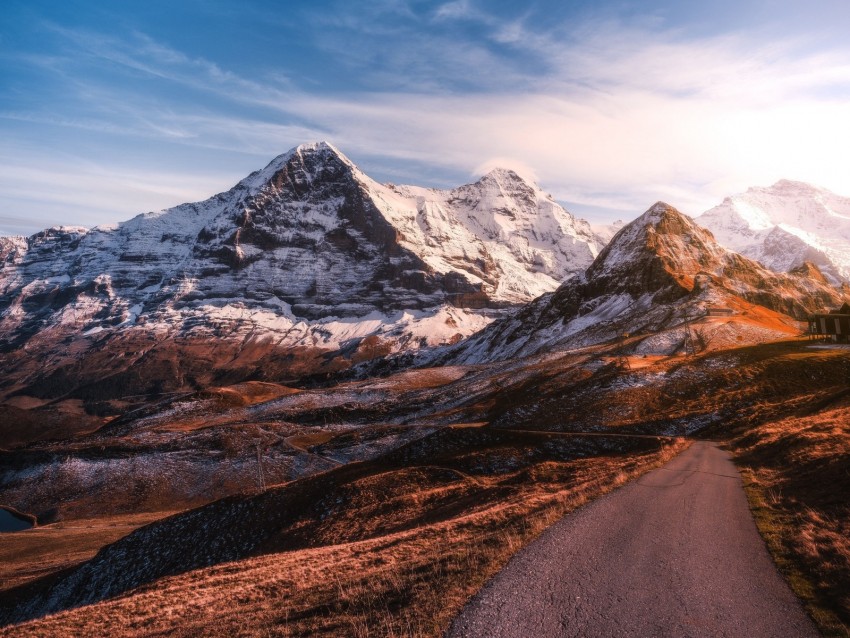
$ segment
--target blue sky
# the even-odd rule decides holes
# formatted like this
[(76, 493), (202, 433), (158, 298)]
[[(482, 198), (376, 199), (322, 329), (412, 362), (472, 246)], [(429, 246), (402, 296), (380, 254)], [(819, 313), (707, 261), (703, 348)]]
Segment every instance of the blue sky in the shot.
[(0, 31), (0, 234), (29, 233), (53, 224), (92, 225), (122, 220), (141, 212), (201, 199), (225, 189), (297, 143), (330, 140), (376, 180), (442, 186), (466, 183), (494, 165), (508, 165), (529, 174), (573, 212), (597, 221), (634, 217), (660, 198), (695, 215), (735, 192), (782, 178), (802, 179), (850, 196), (847, 150), (850, 143), (850, 3), (842, 1), (774, 2), (747, 0), (693, 3), (668, 0), (644, 2), (516, 2), (387, 0), (372, 2), (229, 2), (210, 0), (123, 2), (6, 0)]

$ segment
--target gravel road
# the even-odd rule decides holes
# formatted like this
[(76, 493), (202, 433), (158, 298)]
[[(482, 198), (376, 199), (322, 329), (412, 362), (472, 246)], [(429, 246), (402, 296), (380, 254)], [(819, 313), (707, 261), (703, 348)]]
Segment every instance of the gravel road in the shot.
[(708, 442), (699, 442), (661, 468), (565, 517), (513, 558), (503, 571), (478, 593), (457, 618), (447, 634), (450, 638), (549, 637), (669, 637), (789, 638), (820, 635), (774, 566), (749, 512), (740, 477), (728, 454)]

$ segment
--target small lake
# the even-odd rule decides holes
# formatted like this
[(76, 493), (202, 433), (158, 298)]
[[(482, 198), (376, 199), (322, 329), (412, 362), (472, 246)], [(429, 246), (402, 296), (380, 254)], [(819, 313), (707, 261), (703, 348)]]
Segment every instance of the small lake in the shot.
[(31, 522), (27, 520), (18, 517), (5, 509), (0, 508), (0, 533), (5, 532), (14, 532), (32, 528), (33, 526)]

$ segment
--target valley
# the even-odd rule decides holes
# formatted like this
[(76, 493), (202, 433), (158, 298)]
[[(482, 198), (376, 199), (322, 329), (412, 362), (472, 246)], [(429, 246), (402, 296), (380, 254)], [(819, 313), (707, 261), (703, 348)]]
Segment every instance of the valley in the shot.
[[(809, 585), (809, 601), (837, 628), (847, 608), (842, 600), (850, 570), (840, 561), (825, 574), (816, 554), (799, 555), (798, 535), (817, 535), (816, 551), (846, 552), (839, 521), (847, 520), (844, 500), (808, 490), (805, 485), (843, 485), (834, 447), (845, 445), (846, 380), (850, 363), (845, 350), (794, 340), (774, 344), (715, 350), (695, 357), (667, 356), (633, 368), (592, 364), (608, 354), (603, 347), (578, 355), (543, 355), (516, 362), (510, 371), (493, 364), (451, 371), (423, 371), (288, 395), (311, 394), (310, 406), (325, 402), (329, 424), (306, 426), (290, 453), (316, 464), (303, 478), (281, 483), (264, 460), (267, 490), (257, 491), (255, 455), (243, 455), (244, 472), (228, 498), (143, 528), (113, 545), (107, 545), (132, 529), (109, 529), (122, 505), (150, 512), (127, 523), (149, 521), (201, 502), (182, 495), (183, 481), (163, 485), (160, 500), (124, 501), (136, 488), (112, 481), (118, 502), (97, 491), (75, 501), (65, 494), (86, 492), (80, 484), (52, 482), (43, 502), (69, 502), (62, 521), (45, 527), (43, 535), (56, 529), (55, 543), (80, 546), (72, 527), (101, 519), (104, 531), (88, 552), (107, 544), (99, 556), (51, 576), (50, 557), (36, 559), (48, 564), (39, 574), (6, 576), (5, 609), (59, 610), (87, 605), (14, 628), (17, 635), (106, 631), (118, 635), (146, 635), (155, 631), (248, 635), (265, 627), (283, 635), (365, 633), (364, 627), (426, 636), (443, 630), (463, 603), (520, 547), (569, 510), (664, 461), (688, 444), (682, 433), (725, 440), (748, 475), (781, 496), (764, 505), (782, 517), (802, 507), (809, 513), (802, 528), (799, 517), (782, 529), (783, 552), (796, 552), (797, 577)], [(143, 416), (139, 425), (99, 439), (105, 449), (140, 455), (120, 437), (161, 436), (163, 421), (171, 431), (196, 432), (198, 413), (178, 419), (166, 408), (163, 420)], [(15, 553), (24, 571), (43, 551), (36, 536), (15, 536)], [(163, 615), (162, 606), (192, 590), (200, 605)], [(794, 423), (793, 456), (781, 451), (775, 433)], [(298, 421), (298, 411), (271, 398), (264, 411)], [(77, 445), (50, 444), (71, 456), (91, 447), (82, 438)], [(358, 404), (351, 399), (384, 391), (383, 403)], [(412, 416), (388, 425), (374, 423), (406, 408)], [(199, 451), (205, 447), (196, 440), (186, 444)], [(464, 400), (442, 413), (459, 394)], [(346, 465), (319, 464), (326, 457)], [(806, 481), (790, 482), (804, 470)], [(121, 565), (143, 565), (126, 573)], [(327, 418), (310, 411), (312, 420)]]
[(730, 251), (696, 221), (661, 201), (605, 238), (514, 172), (496, 168), (473, 184), (445, 190), (376, 183), (328, 143), (298, 146), (222, 194), (103, 229), (54, 228), (27, 238), (2, 238), (0, 249), (0, 503), (35, 519), (36, 527), (0, 537), (0, 631), (9, 635), (442, 636), (475, 593), (556, 521), (584, 515), (581, 507), (712, 442), (726, 449), (741, 473), (755, 520), (783, 576), (823, 633), (840, 637), (850, 622), (847, 474), (850, 349), (838, 340), (816, 341), (805, 332), (809, 315), (837, 310), (849, 299), (841, 269), (819, 261), (769, 265)]

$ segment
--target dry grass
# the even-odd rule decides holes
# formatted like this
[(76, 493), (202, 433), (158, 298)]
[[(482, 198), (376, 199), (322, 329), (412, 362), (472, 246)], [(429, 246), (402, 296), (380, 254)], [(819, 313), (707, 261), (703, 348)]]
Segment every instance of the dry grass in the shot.
[(297, 450), (308, 452), (311, 447), (320, 445), (326, 443), (335, 437), (335, 432), (314, 432), (290, 436), (285, 438), (285, 442)]
[[(528, 431), (526, 442), (481, 443), (496, 433), (488, 427), (445, 429), (440, 437), (471, 437), (468, 447), (444, 454), (438, 448), (412, 459), (395, 454), (395, 465), (355, 464), (325, 476), (342, 478), (285, 505), (302, 517), (266, 539), (260, 554), (159, 579), (120, 597), (30, 623), (14, 630), (15, 635), (334, 635), (407, 636), (439, 635), (467, 599), (517, 551), (560, 515), (657, 464), (678, 449), (666, 448), (661, 455), (646, 448), (573, 459), (539, 456), (549, 443)], [(456, 369), (446, 376), (390, 378), (367, 383), (397, 385), (405, 390), (389, 403), (364, 403), (338, 411), (337, 419), (355, 418), (378, 424), (387, 411), (409, 407), (416, 386), (440, 387), (440, 395), (421, 393), (415, 403), (440, 405), (437, 396), (470, 396), (453, 408), (452, 418), (469, 422), (490, 421), (500, 427), (560, 430), (593, 428), (619, 432), (664, 431), (681, 424), (713, 422), (711, 435), (728, 438), (749, 480), (749, 493), (760, 528), (784, 572), (824, 630), (842, 636), (850, 614), (848, 475), (850, 408), (845, 405), (850, 364), (845, 351), (811, 350), (806, 343), (779, 343), (709, 353), (693, 358), (654, 359), (630, 373), (591, 366), (592, 354), (540, 362), (539, 369), (493, 373), (484, 384)], [(293, 439), (296, 444), (318, 452), (363, 434), (344, 433), (326, 441), (311, 438)], [(478, 471), (484, 460), (499, 471)], [(320, 501), (328, 505), (327, 511), (312, 506)]]
[[(683, 441), (667, 440), (664, 446), (640, 440), (632, 454), (614, 454), (572, 459), (537, 458), (518, 468), (475, 472), (485, 460), (497, 468), (504, 458), (523, 458), (527, 450), (521, 445), (510, 448), (501, 443), (482, 453), (477, 444), (434, 458), (440, 466), (402, 467), (365, 473), (340, 493), (353, 500), (323, 521), (314, 521), (305, 535), (320, 545), (282, 552), (290, 537), (273, 536), (266, 541), (265, 554), (160, 579), (127, 595), (11, 628), (15, 636), (68, 636), (91, 635), (130, 636), (170, 635), (181, 636), (440, 636), (464, 603), (519, 550), (565, 513), (664, 462), (686, 447)], [(463, 429), (450, 437), (490, 436), (485, 429)], [(527, 444), (540, 448), (538, 437), (527, 435)]]
[(461, 366), (444, 366), (440, 367), (408, 370), (394, 374), (388, 377), (355, 383), (350, 385), (379, 389), (391, 389), (398, 392), (402, 392), (438, 388), (458, 380), (468, 373), (468, 368)]
[(277, 384), (257, 382), (246, 382), (226, 387), (212, 387), (196, 393), (182, 400), (197, 401), (197, 408), (187, 416), (169, 421), (157, 429), (163, 432), (188, 432), (250, 421), (250, 417), (244, 408), (283, 397), (298, 394), (301, 390)]
[(732, 446), (743, 469), (748, 495), (758, 526), (782, 572), (824, 634), (828, 636), (848, 636), (850, 624), (850, 503), (847, 499), (850, 487), (850, 406), (825, 408), (813, 415), (791, 417), (759, 425), (733, 441)]
[(174, 512), (160, 512), (114, 516), (95, 519), (81, 519), (53, 524), (11, 534), (4, 534), (0, 546), (0, 592), (59, 571), (75, 566), (92, 557), (101, 548), (118, 540), (136, 529)]
[(22, 397), (18, 402), (0, 403), (0, 448), (10, 449), (31, 443), (86, 435), (97, 430), (105, 421), (101, 418), (87, 414), (83, 408), (82, 401), (74, 399), (49, 403), (30, 397)]

